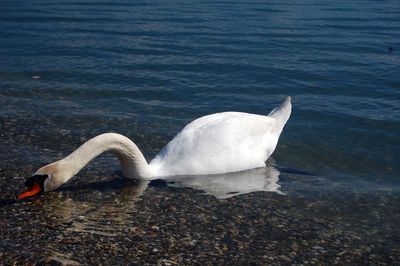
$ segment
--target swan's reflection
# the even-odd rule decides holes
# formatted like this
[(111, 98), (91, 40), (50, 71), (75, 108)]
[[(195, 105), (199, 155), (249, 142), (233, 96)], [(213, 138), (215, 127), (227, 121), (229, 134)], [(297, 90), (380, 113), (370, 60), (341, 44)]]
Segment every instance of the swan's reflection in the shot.
[[(61, 207), (63, 204), (53, 211), (56, 216), (65, 218), (61, 223), (72, 222), (66, 230), (76, 232), (83, 232), (105, 236), (114, 236), (126, 229), (127, 225), (132, 219), (132, 213), (136, 208), (135, 204), (140, 198), (148, 186), (149, 181), (141, 181), (137, 180), (123, 179), (123, 181), (120, 192), (117, 197), (113, 198), (112, 194), (107, 196), (103, 194), (103, 198), (100, 202), (92, 201), (85, 201), (85, 203), (70, 198), (68, 206)], [(108, 198), (110, 200), (104, 200), (104, 198)], [(71, 209), (76, 211), (71, 213)]]
[(144, 192), (147, 188), (150, 181), (146, 180), (133, 180), (124, 178), (120, 193), (118, 196), (118, 202), (120, 203), (136, 201), (140, 199)]
[(212, 195), (219, 199), (223, 199), (258, 191), (277, 192), (275, 193), (284, 194), (279, 190), (280, 186), (278, 183), (280, 171), (271, 166), (260, 168), (239, 172), (226, 174), (216, 175), (190, 176), (181, 176), (168, 179), (168, 186), (173, 187), (189, 187), (194, 189), (203, 191), (207, 194)]

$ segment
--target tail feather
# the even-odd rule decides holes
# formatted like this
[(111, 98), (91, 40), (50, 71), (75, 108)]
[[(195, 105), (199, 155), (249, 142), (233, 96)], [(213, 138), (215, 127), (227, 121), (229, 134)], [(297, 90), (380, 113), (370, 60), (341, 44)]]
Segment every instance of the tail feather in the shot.
[(278, 127), (281, 131), (289, 118), (291, 113), (291, 106), (292, 108), (291, 102), (291, 98), (289, 95), (282, 104), (278, 107), (273, 109), (268, 115), (269, 116), (275, 119), (276, 119), (277, 125), (277, 129)]

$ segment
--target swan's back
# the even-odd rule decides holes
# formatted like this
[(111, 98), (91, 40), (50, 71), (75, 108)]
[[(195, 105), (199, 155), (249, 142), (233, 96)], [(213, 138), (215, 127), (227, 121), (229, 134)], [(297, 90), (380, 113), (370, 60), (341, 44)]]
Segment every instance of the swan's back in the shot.
[(238, 112), (227, 112), (208, 115), (195, 120), (182, 129), (183, 130), (170, 141), (150, 163), (150, 165), (156, 176), (186, 175), (215, 174), (240, 171), (265, 166), (265, 162), (275, 149), (281, 132), (290, 115), (291, 110), (290, 97), (288, 97), (284, 103), (279, 107), (275, 109), (267, 116), (258, 115)]

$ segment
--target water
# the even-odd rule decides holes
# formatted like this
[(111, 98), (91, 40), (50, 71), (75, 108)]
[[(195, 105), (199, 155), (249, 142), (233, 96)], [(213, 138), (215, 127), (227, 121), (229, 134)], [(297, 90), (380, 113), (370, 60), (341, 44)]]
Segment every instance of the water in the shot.
[[(292, 96), (293, 112), (273, 156), (273, 165), (280, 173), (278, 184), (280, 191), (297, 204), (304, 195), (310, 201), (337, 201), (337, 205), (321, 204), (321, 210), (327, 208), (353, 222), (359, 219), (357, 215), (347, 217), (348, 212), (339, 206), (345, 202), (368, 202), (367, 206), (385, 206), (387, 202), (399, 203), (400, 175), (398, 160), (400, 153), (400, 45), (400, 5), (398, 1), (105, 1), (1, 1), (0, 6), (0, 55), (1, 183), (10, 185), (2, 187), (4, 208), (18, 209), (11, 200), (22, 188), (22, 176), (28, 176), (39, 166), (63, 157), (88, 138), (107, 131), (119, 132), (133, 139), (150, 160), (186, 123), (205, 114), (229, 110), (266, 114), (288, 95)], [(384, 227), (370, 224), (385, 240), (385, 233), (399, 229), (395, 225), (399, 214), (389, 217), (398, 210), (398, 203), (377, 211), (383, 221), (391, 221)], [(101, 181), (101, 176), (113, 174), (118, 168), (118, 163), (107, 155), (92, 163), (88, 169)], [(252, 206), (267, 194), (251, 193), (246, 196), (236, 196)], [(67, 189), (91, 184), (84, 171)], [(394, 258), (398, 258), (398, 238), (383, 250)], [(162, 187), (164, 193), (187, 193), (196, 195), (202, 191)], [(150, 186), (139, 205), (162, 192)], [(120, 178), (113, 176), (117, 181), (110, 190), (118, 195)], [(3, 253), (7, 255), (8, 245), (3, 244)], [(64, 201), (51, 195), (48, 200)], [(79, 208), (72, 207), (78, 214), (84, 217)], [(218, 203), (206, 197), (208, 204)], [(107, 198), (100, 198), (98, 202), (107, 202)], [(121, 220), (135, 219), (129, 215)], [(24, 258), (32, 256), (29, 249)], [(90, 187), (83, 192), (91, 194)], [(313, 216), (323, 215), (317, 211)]]

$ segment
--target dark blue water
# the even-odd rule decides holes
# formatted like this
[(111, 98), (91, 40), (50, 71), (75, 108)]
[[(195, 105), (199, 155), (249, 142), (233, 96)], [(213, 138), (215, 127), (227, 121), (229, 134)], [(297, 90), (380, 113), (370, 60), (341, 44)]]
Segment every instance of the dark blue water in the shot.
[[(71, 135), (89, 137), (105, 131), (116, 131), (131, 137), (148, 136), (136, 141), (150, 159), (177, 131), (190, 121), (205, 114), (230, 110), (266, 114), (289, 94), (293, 99), (293, 112), (273, 157), (279, 167), (302, 171), (334, 181), (341, 180), (352, 184), (367, 183), (370, 188), (378, 184), (398, 189), (400, 183), (398, 157), (400, 153), (400, 1), (131, 1), (0, 1), (0, 115), (4, 121), (16, 120), (22, 129), (47, 137), (57, 135)], [(11, 156), (24, 160), (20, 151)], [(34, 118), (34, 125), (28, 123)], [(42, 142), (43, 150), (47, 142)], [(9, 152), (1, 157), (9, 157)]]

